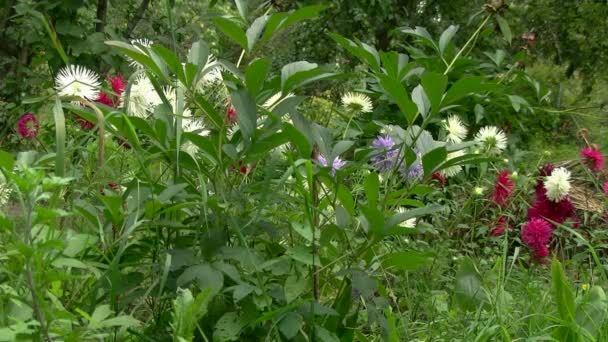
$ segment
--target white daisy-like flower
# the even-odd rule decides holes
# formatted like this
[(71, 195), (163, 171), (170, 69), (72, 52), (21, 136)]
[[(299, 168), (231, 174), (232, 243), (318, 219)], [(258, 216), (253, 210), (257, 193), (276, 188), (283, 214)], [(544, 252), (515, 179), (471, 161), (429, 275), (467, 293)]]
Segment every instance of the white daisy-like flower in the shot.
[(466, 127), (457, 115), (452, 115), (445, 121), (444, 125), (447, 132), (446, 138), (448, 142), (456, 143), (460, 143), (466, 138), (468, 131)]
[(93, 101), (98, 98), (100, 83), (99, 77), (96, 73), (82, 66), (74, 65), (68, 65), (60, 70), (56, 77), (55, 83), (55, 88), (60, 96), (76, 96)]
[(544, 187), (546, 190), (546, 194), (549, 199), (555, 202), (557, 202), (561, 200), (568, 195), (571, 188), (570, 179), (570, 172), (562, 166), (553, 170), (550, 176), (547, 176), (544, 182)]
[(507, 139), (506, 135), (503, 131), (498, 128), (494, 126), (486, 126), (481, 128), (475, 137), (475, 141), (481, 144), (484, 150), (490, 154), (497, 155), (501, 153), (507, 146)]
[[(147, 118), (150, 112), (157, 106), (162, 103), (162, 101), (156, 91), (149, 78), (144, 75), (140, 75), (133, 83), (130, 88), (128, 106), (128, 113), (134, 116), (142, 118)], [(127, 101), (123, 99), (121, 100), (123, 103)], [(127, 92), (122, 95), (126, 96)]]
[(286, 99), (295, 96), (295, 95), (291, 92), (284, 96), (283, 96), (282, 92), (279, 92), (273, 95), (262, 104), (262, 108), (263, 107), (270, 111), (274, 109), (277, 105)]
[[(415, 217), (408, 219), (400, 223), (399, 226), (405, 228), (415, 228), (417, 223)], [(398, 209), (397, 207), (397, 213), (401, 214), (404, 213), (408, 212), (408, 210), (407, 209), (403, 207), (399, 207)]]
[(11, 192), (11, 188), (9, 184), (7, 183), (5, 178), (3, 174), (0, 171), (0, 209), (5, 206), (8, 202), (10, 197)]
[[(454, 165), (441, 170), (440, 173), (441, 175), (447, 178), (452, 177), (458, 174), (462, 171), (462, 166), (460, 165)], [(447, 161), (465, 155), (464, 151), (463, 150), (459, 150), (449, 153), (448, 154), (446, 160)]]
[[(144, 38), (140, 39), (131, 40), (131, 45), (141, 53), (146, 54), (146, 51), (140, 46), (142, 46), (146, 48), (150, 47), (153, 45), (153, 41)], [(131, 67), (138, 68), (144, 68), (141, 64), (129, 57), (127, 57), (128, 60)]]
[(359, 93), (348, 92), (341, 97), (342, 105), (348, 110), (354, 112), (361, 113), (372, 112), (373, 106), (371, 99), (366, 95)]

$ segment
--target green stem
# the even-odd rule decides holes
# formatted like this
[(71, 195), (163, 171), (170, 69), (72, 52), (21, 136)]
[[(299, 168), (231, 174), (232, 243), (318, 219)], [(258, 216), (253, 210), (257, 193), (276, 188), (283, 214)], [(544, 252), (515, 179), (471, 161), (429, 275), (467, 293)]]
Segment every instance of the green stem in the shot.
[(465, 44), (459, 51), (448, 66), (447, 67), (443, 75), (447, 75), (453, 66), (454, 64), (462, 54), (474, 40), (481, 30), (485, 25), (489, 19), (490, 19), (491, 15), (488, 15), (483, 21), (477, 29)]

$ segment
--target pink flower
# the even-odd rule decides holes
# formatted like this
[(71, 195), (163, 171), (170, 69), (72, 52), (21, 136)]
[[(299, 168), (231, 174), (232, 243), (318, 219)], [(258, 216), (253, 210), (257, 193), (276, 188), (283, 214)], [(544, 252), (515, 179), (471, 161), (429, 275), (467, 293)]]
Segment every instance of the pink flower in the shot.
[(110, 107), (114, 107), (114, 101), (110, 96), (110, 95), (104, 92), (100, 92), (97, 99), (96, 98), (96, 102), (101, 103), (105, 105)]
[(237, 121), (237, 114), (236, 110), (234, 106), (230, 105), (227, 110), (226, 113), (227, 121), (232, 125), (236, 123)]
[(584, 164), (588, 166), (593, 172), (599, 172), (603, 169), (605, 165), (605, 161), (603, 156), (599, 150), (594, 148), (586, 147), (588, 148), (583, 148), (580, 152)]
[(126, 88), (126, 84), (125, 80), (121, 74), (118, 74), (114, 77), (108, 76), (108, 80), (111, 84), (112, 88), (114, 92), (117, 96), (121, 96), (124, 91)]
[(603, 187), (604, 194), (605, 193), (608, 197), (608, 181), (604, 183), (602, 187)]
[(552, 234), (552, 228), (550, 224), (544, 220), (539, 218), (533, 218), (526, 223), (522, 228), (521, 233), (522, 241), (535, 251), (536, 258), (541, 258), (548, 255), (547, 245), (549, 244)]
[(509, 197), (513, 194), (514, 185), (509, 176), (509, 170), (502, 170), (498, 175), (495, 185), (493, 194), (491, 195), (491, 199), (499, 206), (503, 206), (507, 204)]
[(507, 217), (503, 216), (501, 216), (498, 220), (498, 221), (495, 227), (490, 231), (490, 235), (495, 237), (500, 236), (504, 233), (505, 229), (508, 228)]
[(35, 115), (31, 113), (26, 113), (17, 121), (17, 129), (19, 133), (23, 138), (28, 139), (36, 137), (38, 133), (39, 127), (39, 122)]

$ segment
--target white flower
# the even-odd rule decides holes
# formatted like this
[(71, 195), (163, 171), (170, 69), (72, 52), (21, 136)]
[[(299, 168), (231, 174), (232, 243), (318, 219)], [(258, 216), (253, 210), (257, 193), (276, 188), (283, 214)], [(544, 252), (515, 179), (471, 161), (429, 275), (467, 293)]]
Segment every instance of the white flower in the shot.
[(476, 133), (475, 139), (478, 143), (482, 144), (486, 152), (496, 155), (501, 153), (505, 149), (507, 145), (507, 138), (504, 132), (498, 128), (494, 126), (486, 126), (481, 128), (477, 134)]
[[(448, 167), (440, 171), (441, 175), (447, 178), (452, 177), (456, 175), (462, 171), (462, 166), (460, 165), (455, 165)], [(448, 153), (446, 161), (448, 161), (455, 158), (463, 156), (465, 154), (463, 150), (460, 150), (449, 153)]]
[(479, 196), (483, 195), (484, 191), (485, 193), (486, 188), (484, 187), (475, 187), (473, 191), (474, 195)]
[(448, 142), (456, 143), (460, 143), (466, 138), (468, 131), (466, 127), (463, 123), (458, 116), (452, 115), (445, 122), (445, 128), (448, 134), (446, 138)]
[[(403, 227), (404, 228), (415, 228), (416, 226), (416, 218), (414, 217), (409, 219), (408, 219), (400, 223), (399, 226)], [(400, 207), (398, 208), (397, 209), (397, 213), (402, 214), (408, 212), (408, 211), (406, 208)]]
[[(174, 88), (168, 87), (164, 87), (163, 90), (168, 102), (170, 103), (172, 111), (175, 113), (177, 105), (177, 94)], [(183, 116), (186, 117), (190, 117), (191, 113), (190, 109), (186, 108), (184, 108), (183, 112)], [(159, 99), (161, 101), (159, 104), (163, 101)]]
[(283, 96), (282, 92), (278, 92), (272, 96), (262, 104), (262, 108), (263, 107), (270, 111), (274, 109), (277, 105), (286, 99), (295, 96), (293, 93), (288, 93), (287, 95)]
[[(146, 55), (146, 52), (140, 45), (147, 48), (152, 46), (153, 45), (153, 41), (143, 38), (144, 39), (139, 39), (131, 40), (131, 45), (141, 53)], [(127, 58), (131, 67), (138, 68), (142, 68), (143, 66), (136, 61), (132, 59), (128, 56)]]
[[(210, 130), (206, 129), (204, 124), (201, 120), (197, 120), (196, 118), (190, 116), (182, 118), (182, 128), (184, 132), (189, 132), (196, 133), (201, 136), (207, 136), (210, 134)], [(186, 141), (182, 146), (183, 150), (191, 155), (195, 154), (197, 150), (197, 146), (190, 141)]]
[(84, 67), (75, 65), (70, 65), (61, 69), (56, 77), (56, 83), (55, 88), (60, 96), (75, 96), (87, 99), (93, 101), (98, 98), (99, 90), (101, 83), (98, 75), (94, 72)]
[[(147, 118), (150, 112), (157, 106), (162, 103), (162, 102), (151, 82), (145, 75), (139, 75), (129, 89), (128, 113), (134, 116), (142, 118)], [(121, 102), (126, 103), (126, 99), (122, 98)], [(126, 91), (123, 95), (124, 96), (128, 95)]]
[(550, 176), (547, 176), (544, 182), (544, 187), (546, 190), (546, 194), (549, 199), (555, 202), (557, 202), (561, 200), (568, 195), (571, 187), (570, 180), (570, 172), (562, 166), (553, 170)]
[(370, 98), (366, 95), (358, 93), (348, 92), (342, 96), (342, 105), (348, 110), (354, 112), (362, 112), (360, 113), (372, 112), (373, 108), (372, 102)]

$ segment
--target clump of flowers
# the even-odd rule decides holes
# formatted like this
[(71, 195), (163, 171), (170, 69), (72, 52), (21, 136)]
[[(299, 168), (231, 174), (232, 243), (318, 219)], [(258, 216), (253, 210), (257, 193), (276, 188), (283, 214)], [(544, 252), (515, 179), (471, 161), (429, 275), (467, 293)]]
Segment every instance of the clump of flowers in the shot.
[(498, 174), (496, 182), (494, 188), (494, 190), (491, 196), (491, 200), (499, 206), (502, 207), (506, 205), (513, 192), (514, 188), (514, 184), (510, 178), (508, 170), (503, 170)]
[(29, 139), (34, 138), (38, 135), (39, 127), (39, 122), (37, 118), (34, 114), (30, 113), (26, 113), (17, 121), (17, 130), (21, 137), (25, 139)]
[(366, 95), (358, 93), (348, 92), (342, 96), (342, 104), (346, 110), (356, 113), (364, 113), (373, 111), (373, 107), (371, 99)]
[[(162, 102), (150, 80), (144, 75), (140, 75), (135, 80), (131, 86), (128, 99), (128, 112), (131, 115), (142, 118), (147, 118), (149, 113), (157, 106), (161, 104)], [(122, 102), (126, 103), (127, 101), (123, 96)], [(122, 94), (126, 96), (126, 93)]]
[(583, 148), (580, 152), (584, 164), (588, 166), (590, 170), (597, 173), (603, 170), (605, 166), (605, 160), (602, 154), (598, 149), (590, 147), (586, 147), (588, 148)]
[(452, 115), (445, 121), (444, 126), (447, 132), (446, 141), (454, 143), (460, 143), (466, 138), (468, 131), (466, 127), (462, 122), (458, 116)]
[[(145, 53), (145, 50), (142, 48), (148, 48), (152, 46), (153, 45), (153, 41), (143, 38), (139, 38), (141, 39), (137, 39), (131, 40), (131, 44), (141, 53)], [(134, 60), (129, 57), (128, 58), (131, 67), (137, 68), (141, 68), (143, 67), (141, 64)]]
[(335, 175), (336, 171), (339, 170), (346, 165), (346, 162), (339, 158), (340, 157), (335, 157), (331, 162), (331, 163), (321, 154), (319, 154), (316, 159), (319, 164), (320, 165), (324, 167), (329, 167), (331, 168), (330, 173), (331, 175)]
[(99, 88), (101, 84), (99, 77), (96, 73), (84, 67), (75, 65), (68, 65), (60, 70), (55, 81), (55, 88), (60, 96), (69, 96), (78, 97), (93, 101), (97, 99), (99, 94)]
[[(113, 108), (118, 108), (121, 103), (121, 97), (126, 87), (126, 83), (124, 79), (121, 74), (114, 77), (110, 76), (109, 75), (107, 79), (111, 86), (113, 93), (109, 93), (102, 91), (100, 91), (96, 100), (97, 103), (100, 103)], [(76, 121), (83, 129), (88, 130), (95, 128), (95, 124), (77, 115), (76, 117)]]
[(549, 255), (548, 245), (551, 238), (553, 229), (548, 222), (540, 218), (533, 218), (526, 223), (522, 228), (521, 233), (522, 241), (532, 249), (533, 249), (535, 257), (538, 259), (542, 259)]
[(497, 155), (501, 153), (507, 146), (507, 139), (506, 135), (503, 131), (498, 128), (494, 126), (486, 126), (481, 128), (475, 137), (475, 141), (480, 144), (484, 151), (492, 155)]
[(384, 136), (380, 136), (372, 141), (372, 146), (381, 153), (372, 158), (372, 162), (375, 168), (379, 171), (388, 171), (394, 168), (398, 160), (399, 151), (394, 148), (395, 144), (394, 140), (390, 136), (386, 135)]

